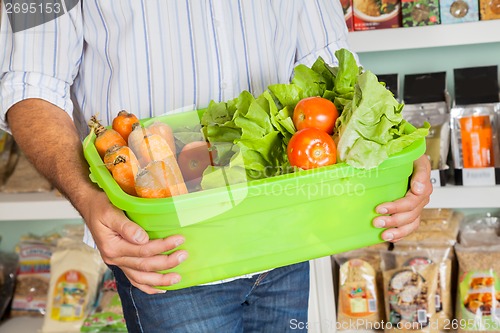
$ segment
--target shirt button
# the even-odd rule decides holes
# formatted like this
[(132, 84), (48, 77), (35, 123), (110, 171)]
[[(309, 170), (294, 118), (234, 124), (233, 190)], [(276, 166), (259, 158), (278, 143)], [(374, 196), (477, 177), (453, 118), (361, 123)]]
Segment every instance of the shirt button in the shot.
[(220, 21), (221, 20), (215, 19), (214, 20), (214, 26), (217, 28), (219, 28), (221, 24)]
[(229, 85), (225, 82), (222, 82), (221, 85), (221, 89), (226, 89), (228, 86)]

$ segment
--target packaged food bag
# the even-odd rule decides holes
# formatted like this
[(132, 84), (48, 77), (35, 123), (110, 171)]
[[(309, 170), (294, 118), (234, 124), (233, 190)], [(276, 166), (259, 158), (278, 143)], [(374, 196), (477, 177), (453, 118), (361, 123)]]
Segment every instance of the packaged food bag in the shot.
[(480, 246), (466, 247), (460, 244), (456, 244), (455, 249), (458, 258), (459, 270), (456, 303), (456, 315), (458, 332), (500, 332), (500, 245)]
[(382, 243), (367, 248), (346, 252), (334, 256), (339, 268), (337, 323), (337, 330), (362, 330), (373, 329), (379, 326), (381, 321), (384, 317), (384, 307), (382, 289), (382, 273), (380, 263), (380, 251), (387, 251), (388, 243)]
[(11, 316), (44, 316), (47, 304), (47, 295), (49, 286), (50, 274), (50, 261), (58, 234), (44, 235), (45, 236), (27, 235), (22, 236), (19, 242), (16, 246), (16, 251), (19, 256), (19, 263), (16, 280), (15, 290), (12, 303)]
[(438, 282), (439, 265), (435, 263), (426, 261), (425, 265), (420, 262), (417, 264), (409, 262), (405, 265), (398, 267), (394, 254), (386, 253), (383, 257), (383, 265), (384, 296), (386, 312), (386, 322), (384, 328), (384, 332), (438, 332), (438, 325), (432, 320), (436, 314), (436, 297)]
[(500, 244), (500, 238), (499, 234), (500, 228), (500, 216), (489, 212), (478, 214), (474, 214), (470, 215), (461, 223), (459, 240), (461, 245), (465, 247), (488, 246), (494, 246)]
[(428, 245), (433, 248), (436, 244), (452, 246), (457, 242), (460, 226), (465, 217), (463, 213), (455, 211), (451, 209), (438, 208), (432, 209), (427, 208), (422, 211), (420, 224), (418, 229), (398, 242), (394, 244), (395, 248), (403, 246), (423, 246)]
[(454, 272), (454, 254), (453, 247), (449, 245), (436, 244), (432, 246), (428, 244), (424, 246), (414, 245), (396, 246), (392, 254), (394, 255), (397, 267), (405, 267), (414, 266), (418, 269), (422, 268), (429, 264), (434, 264), (438, 265), (438, 269), (437, 282), (435, 294), (435, 315), (431, 317), (430, 321), (431, 325), (436, 326), (440, 330), (448, 329), (453, 318), (452, 299), (453, 292), (452, 279), (452, 272)]
[(92, 312), (88, 315), (80, 329), (81, 332), (89, 332), (93, 333), (100, 332), (127, 332), (127, 330), (122, 308), (122, 304), (117, 291), (116, 281), (111, 270), (107, 269), (104, 276), (99, 295), (94, 308)]
[(58, 242), (51, 259), (51, 269), (50, 286), (47, 295), (48, 300), (46, 313), (42, 329), (43, 333), (79, 331), (85, 319), (90, 312), (95, 301), (98, 287), (106, 267), (101, 258), (97, 250), (87, 246), (81, 240), (79, 241), (69, 238), (61, 238)]
[(12, 299), (14, 291), (14, 287), (16, 276), (16, 270), (18, 265), (19, 259), (18, 255), (14, 253), (6, 252), (0, 252), (0, 321), (5, 313)]

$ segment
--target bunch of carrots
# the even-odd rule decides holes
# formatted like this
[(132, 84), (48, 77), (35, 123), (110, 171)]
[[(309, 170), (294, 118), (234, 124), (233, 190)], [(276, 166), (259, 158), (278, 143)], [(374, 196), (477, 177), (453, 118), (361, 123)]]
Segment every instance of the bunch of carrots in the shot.
[[(207, 159), (197, 157), (191, 158), (181, 168), (176, 160), (180, 156), (182, 161), (186, 160), (185, 156), (191, 156), (193, 152), (183, 148), (178, 156), (176, 150), (174, 135), (170, 126), (162, 122), (155, 122), (145, 128), (141, 125), (137, 116), (122, 109), (113, 120), (111, 128), (105, 128), (94, 115), (87, 124), (96, 136), (94, 144), (104, 163), (121, 189), (130, 195), (146, 198), (165, 198), (188, 193), (188, 188), (184, 179), (187, 175), (190, 189), (196, 188), (201, 179), (201, 174), (192, 175), (193, 166), (200, 167), (199, 162)], [(203, 154), (210, 155), (208, 143), (205, 142)]]

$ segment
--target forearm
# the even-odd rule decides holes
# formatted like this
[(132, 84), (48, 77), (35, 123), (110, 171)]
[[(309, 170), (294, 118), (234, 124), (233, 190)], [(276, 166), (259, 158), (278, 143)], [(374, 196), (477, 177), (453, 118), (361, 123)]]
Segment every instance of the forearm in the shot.
[(39, 172), (47, 178), (63, 195), (67, 197), (84, 218), (89, 216), (89, 201), (100, 190), (90, 182), (88, 174), (88, 166), (83, 156), (82, 145), (72, 119), (61, 109), (50, 103), (40, 99), (29, 99), (20, 102), (11, 107), (7, 114), (7, 120), (12, 131), (14, 139)]

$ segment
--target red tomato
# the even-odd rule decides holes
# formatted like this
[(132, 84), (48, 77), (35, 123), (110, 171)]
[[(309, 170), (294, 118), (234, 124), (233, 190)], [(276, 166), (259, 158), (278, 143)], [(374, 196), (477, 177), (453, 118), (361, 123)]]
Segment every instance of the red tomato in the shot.
[(332, 137), (325, 132), (315, 128), (307, 128), (300, 130), (293, 135), (287, 146), (287, 154), (291, 165), (304, 169), (310, 169), (337, 163), (336, 162), (336, 145)]
[(336, 120), (339, 115), (338, 111), (333, 102), (327, 99), (320, 97), (310, 97), (302, 99), (298, 102), (294, 109), (293, 116), (293, 122), (297, 130), (298, 131), (305, 128), (316, 128), (332, 135)]
[(213, 164), (212, 156), (209, 150), (209, 144), (204, 141), (195, 141), (185, 145), (178, 156), (178, 163), (182, 173), (185, 182), (193, 181), (192, 184), (199, 184), (204, 171), (208, 166)]

